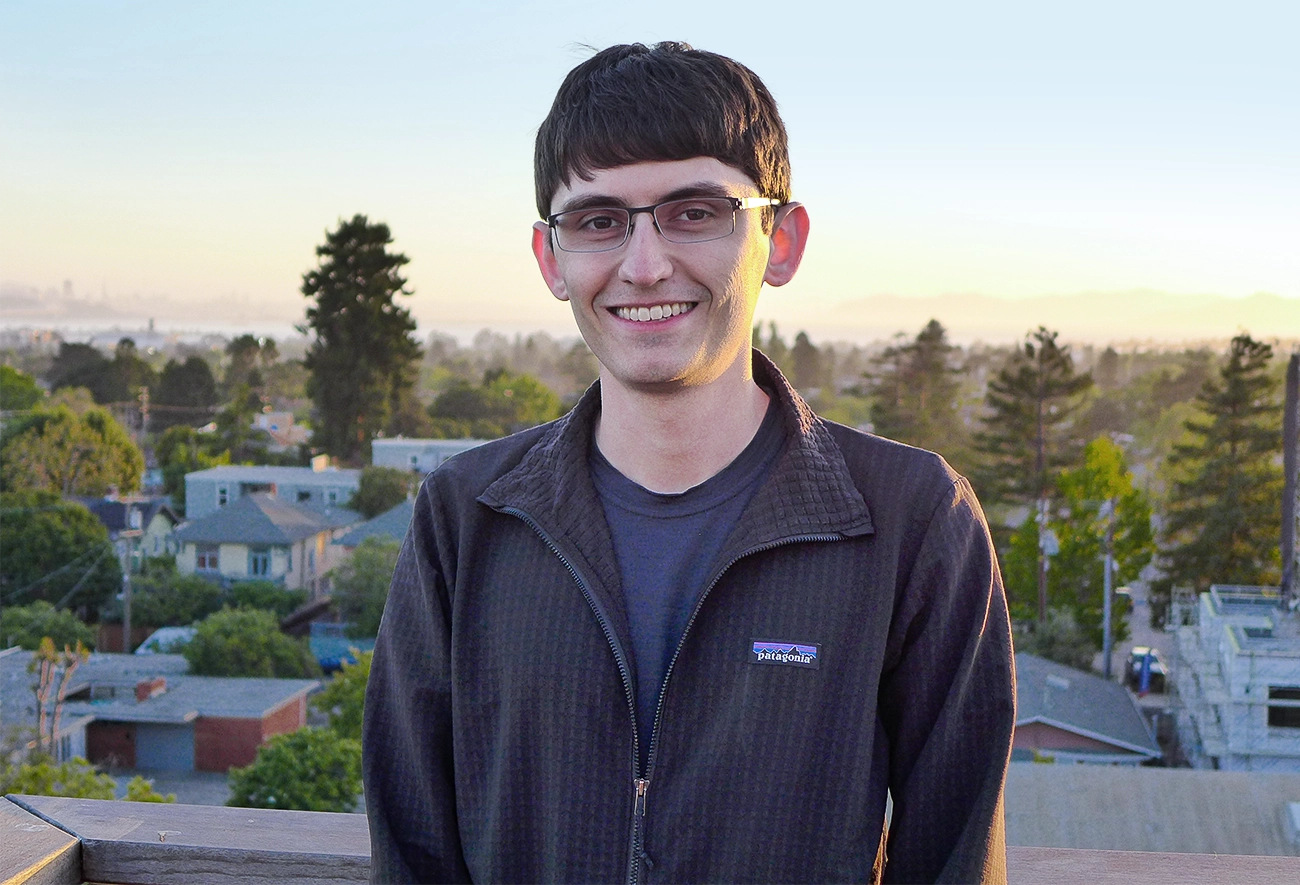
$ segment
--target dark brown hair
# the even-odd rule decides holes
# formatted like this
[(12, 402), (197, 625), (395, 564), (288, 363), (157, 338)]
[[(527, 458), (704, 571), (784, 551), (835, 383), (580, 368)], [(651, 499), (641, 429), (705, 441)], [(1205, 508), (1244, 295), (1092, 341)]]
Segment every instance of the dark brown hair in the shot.
[(757, 185), (761, 195), (789, 202), (791, 177), (786, 132), (773, 98), (756, 74), (734, 60), (678, 42), (661, 42), (650, 48), (643, 44), (618, 45), (605, 49), (573, 69), (562, 83), (551, 109), (538, 131), (535, 149), (535, 185), (538, 214), (546, 218), (555, 192), (575, 175), (588, 181), (594, 171), (641, 162), (711, 157), (745, 172)]

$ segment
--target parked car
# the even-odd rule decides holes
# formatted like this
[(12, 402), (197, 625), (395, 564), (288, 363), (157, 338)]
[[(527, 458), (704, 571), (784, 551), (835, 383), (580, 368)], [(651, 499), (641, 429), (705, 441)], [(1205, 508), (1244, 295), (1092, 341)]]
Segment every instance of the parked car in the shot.
[(1149, 674), (1147, 692), (1164, 693), (1166, 689), (1167, 668), (1157, 649), (1144, 646), (1134, 646), (1126, 660), (1124, 678), (1125, 685), (1134, 691), (1142, 693), (1142, 674), (1145, 661), (1149, 658)]

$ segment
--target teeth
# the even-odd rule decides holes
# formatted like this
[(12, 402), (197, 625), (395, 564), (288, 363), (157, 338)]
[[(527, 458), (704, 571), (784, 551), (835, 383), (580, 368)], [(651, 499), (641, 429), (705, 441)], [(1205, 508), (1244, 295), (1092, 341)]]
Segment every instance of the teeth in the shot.
[(619, 318), (639, 322), (655, 321), (686, 313), (695, 306), (691, 303), (673, 303), (647, 307), (620, 307), (615, 309), (615, 313)]

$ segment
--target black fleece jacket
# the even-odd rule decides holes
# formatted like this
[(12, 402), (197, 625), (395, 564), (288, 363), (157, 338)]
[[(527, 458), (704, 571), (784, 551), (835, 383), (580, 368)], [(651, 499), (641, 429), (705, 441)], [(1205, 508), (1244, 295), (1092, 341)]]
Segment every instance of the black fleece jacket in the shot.
[[(635, 670), (612, 545), (587, 465), (598, 386), (565, 418), (458, 455), (425, 478), (396, 571), (379, 635), (366, 700), (364, 766), (375, 882), (972, 882), (1005, 880), (1002, 795), (1014, 717), (1013, 667), (1006, 603), (986, 525), (969, 485), (937, 456), (818, 419), (762, 354), (755, 354), (755, 373), (783, 409), (789, 441), (719, 556), (665, 681), (646, 771), (638, 770), (633, 691)], [(804, 652), (777, 663), (759, 660), (758, 641), (804, 646)], [(893, 797), (892, 821), (885, 836), (886, 790)]]

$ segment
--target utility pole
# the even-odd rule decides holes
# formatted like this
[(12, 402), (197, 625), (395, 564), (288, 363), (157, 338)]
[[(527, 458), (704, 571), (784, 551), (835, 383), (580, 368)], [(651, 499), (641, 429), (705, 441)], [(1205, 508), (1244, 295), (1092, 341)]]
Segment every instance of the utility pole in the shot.
[(1282, 509), (1281, 559), (1282, 563), (1281, 602), (1286, 607), (1295, 599), (1296, 544), (1297, 464), (1300, 445), (1300, 353), (1293, 353), (1290, 358), (1286, 375), (1285, 402), (1283, 428), (1283, 454), (1284, 486)]
[(1113, 548), (1116, 500), (1112, 497), (1104, 502), (1101, 513), (1107, 520), (1105, 539), (1103, 589), (1103, 673), (1105, 679), (1109, 680), (1112, 675), (1112, 651), (1113, 647), (1112, 604), (1114, 561)]

